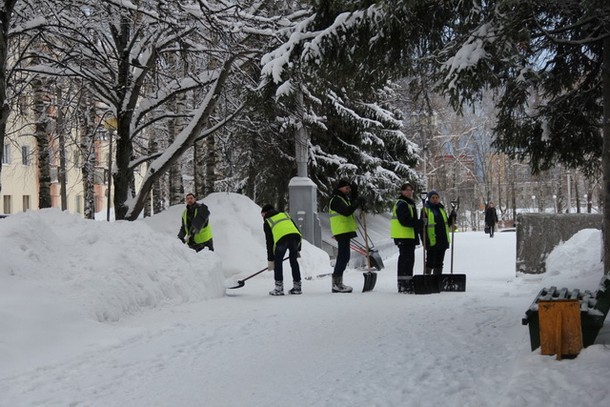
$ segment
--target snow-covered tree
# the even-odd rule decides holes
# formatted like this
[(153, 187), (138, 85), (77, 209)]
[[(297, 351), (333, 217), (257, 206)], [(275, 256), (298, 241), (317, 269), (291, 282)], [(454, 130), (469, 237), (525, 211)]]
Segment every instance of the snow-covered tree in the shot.
[(402, 181), (419, 179), (414, 171), (418, 148), (402, 130), (401, 113), (395, 108), (395, 88), (389, 79), (396, 68), (382, 63), (386, 56), (376, 60), (377, 50), (364, 44), (373, 36), (374, 24), (366, 24), (367, 18), (375, 19), (374, 12), (358, 9), (362, 2), (315, 2), (308, 15), (291, 29), (284, 32), (284, 44), (263, 58), (264, 87), (278, 102), (278, 118), (283, 125), (281, 130), (288, 134), (295, 134), (301, 125), (307, 126), (310, 133), (309, 150), (309, 162), (310, 174), (318, 186), (324, 203), (339, 178), (349, 178), (358, 183), (371, 208), (385, 211)]
[[(495, 129), (495, 146), (513, 157), (530, 161), (534, 172), (554, 167), (558, 161), (569, 168), (578, 168), (589, 174), (602, 166), (604, 189), (603, 208), (610, 208), (610, 70), (610, 3), (602, 0), (581, 1), (569, 0), (559, 2), (550, 0), (525, 1), (499, 0), (483, 3), (472, 11), (461, 27), (468, 26), (468, 30), (460, 30), (438, 55), (444, 63), (438, 72), (444, 86), (458, 107), (475, 99), (483, 88), (496, 88), (502, 92), (498, 102), (498, 122)], [(604, 246), (605, 272), (610, 273), (610, 211), (604, 210), (605, 241)]]
[[(218, 100), (232, 75), (239, 76), (242, 68), (258, 59), (263, 51), (253, 38), (273, 38), (276, 25), (291, 19), (260, 14), (264, 1), (232, 2), (228, 1), (202, 2), (172, 2), (148, 0), (126, 2), (78, 0), (66, 3), (56, 28), (45, 33), (51, 55), (35, 55), (43, 60), (36, 70), (49, 75), (66, 75), (80, 78), (96, 100), (116, 119), (116, 151), (113, 171), (115, 212), (117, 219), (136, 219), (147, 202), (152, 187), (181, 156), (196, 142), (214, 133), (240, 111), (237, 105), (220, 115), (215, 114)], [(179, 118), (185, 121), (179, 133), (156, 154), (149, 154), (147, 138), (158, 136), (157, 126)], [(134, 189), (134, 171), (144, 164), (147, 169), (139, 189)], [(192, 107), (186, 111), (178, 109), (176, 100), (185, 95), (192, 96)], [(180, 70), (175, 63), (176, 55), (181, 62)], [(100, 117), (107, 112), (99, 111)]]

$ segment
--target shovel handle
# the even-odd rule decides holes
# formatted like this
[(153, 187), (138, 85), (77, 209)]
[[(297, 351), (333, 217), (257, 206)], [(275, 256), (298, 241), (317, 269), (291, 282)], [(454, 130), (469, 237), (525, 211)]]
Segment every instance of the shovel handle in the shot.
[[(242, 282), (243, 283), (247, 280), (252, 278), (268, 270), (268, 267), (265, 267), (257, 272), (241, 280), (238, 280), (238, 284), (240, 284), (240, 286), (243, 286)], [(288, 259), (290, 257), (288, 256), (281, 261), (284, 261)]]

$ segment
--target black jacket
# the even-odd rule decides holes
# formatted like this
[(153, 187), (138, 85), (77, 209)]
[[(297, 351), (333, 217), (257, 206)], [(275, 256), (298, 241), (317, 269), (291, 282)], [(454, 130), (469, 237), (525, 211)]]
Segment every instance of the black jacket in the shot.
[[(432, 205), (429, 201), (426, 201), (425, 208), (433, 209), (433, 214), (435, 222), (436, 248), (449, 248), (449, 241), (448, 241), (445, 227), (448, 226), (451, 231), (451, 227), (455, 224), (456, 216), (455, 212), (448, 213), (447, 224), (445, 222), (439, 210), (434, 210), (440, 208), (445, 209), (443, 205), (440, 203), (436, 205)], [(426, 249), (430, 248), (430, 240), (426, 234)], [(422, 221), (424, 216), (422, 213)], [(423, 207), (422, 210), (423, 213)]]
[(489, 226), (491, 226), (495, 225), (498, 221), (497, 212), (495, 207), (488, 207), (485, 212), (485, 224)]
[(207, 206), (203, 203), (196, 202), (194, 205), (186, 207), (187, 215), (186, 227), (181, 217), (181, 226), (178, 234), (178, 238), (183, 241), (188, 234), (191, 238), (195, 235), (203, 228), (208, 225), (210, 212)]
[[(358, 196), (353, 196), (349, 197), (347, 196), (337, 189), (335, 189), (331, 198), (329, 208), (334, 211), (344, 216), (350, 216), (354, 213), (357, 208)], [(356, 232), (349, 232), (341, 234), (335, 236), (336, 239), (345, 238), (353, 238), (357, 236)]]
[[(398, 203), (396, 209), (396, 215), (399, 222), (402, 226), (414, 228), (415, 232), (415, 239), (394, 239), (395, 245), (410, 243), (415, 245), (419, 245), (419, 235), (421, 232), (421, 223), (419, 219), (415, 202), (413, 199), (407, 198), (401, 194), (397, 199)], [(413, 207), (413, 217), (408, 205), (403, 202), (406, 202)]]

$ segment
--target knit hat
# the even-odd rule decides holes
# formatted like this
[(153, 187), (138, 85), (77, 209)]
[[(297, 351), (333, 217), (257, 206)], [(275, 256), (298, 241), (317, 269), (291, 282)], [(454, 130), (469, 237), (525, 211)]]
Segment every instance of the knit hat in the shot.
[(351, 185), (347, 180), (343, 179), (338, 182), (337, 189), (347, 186), (351, 186)]
[(274, 210), (274, 207), (270, 204), (266, 204), (262, 207), (261, 212), (261, 213), (265, 213), (271, 210)]
[(428, 192), (427, 197), (429, 199), (434, 195), (439, 196), (438, 192), (437, 191), (433, 189)]

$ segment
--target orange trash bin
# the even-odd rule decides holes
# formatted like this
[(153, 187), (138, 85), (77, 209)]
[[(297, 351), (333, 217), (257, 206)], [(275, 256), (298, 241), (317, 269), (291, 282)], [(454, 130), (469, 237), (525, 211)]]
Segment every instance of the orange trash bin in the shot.
[(557, 355), (558, 361), (564, 356), (574, 356), (578, 355), (583, 346), (582, 335), (580, 307), (580, 302), (577, 300), (558, 300), (542, 301), (538, 302), (541, 354), (546, 355)]

